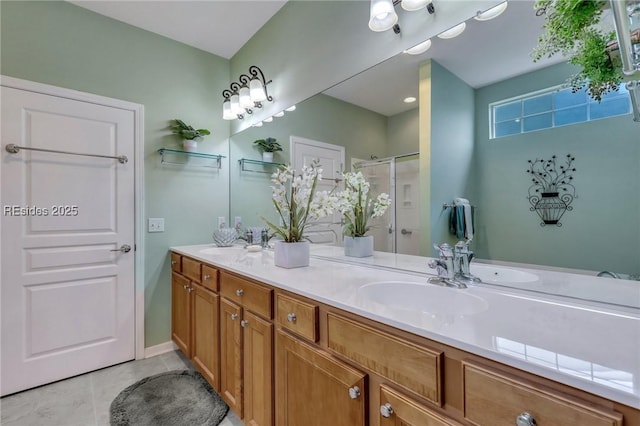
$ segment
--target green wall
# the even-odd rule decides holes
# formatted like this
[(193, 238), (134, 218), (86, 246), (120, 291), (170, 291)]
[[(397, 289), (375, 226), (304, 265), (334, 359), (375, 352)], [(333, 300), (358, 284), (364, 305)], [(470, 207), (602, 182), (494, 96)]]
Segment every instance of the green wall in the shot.
[[(273, 161), (290, 164), (290, 136), (296, 136), (345, 147), (346, 170), (348, 170), (352, 157), (367, 159), (372, 155), (384, 157), (387, 151), (387, 117), (323, 94), (319, 94), (299, 104), (295, 111), (286, 113), (282, 118), (275, 118), (272, 123), (266, 123), (261, 127), (252, 127), (232, 136), (230, 146), (231, 217), (240, 215), (245, 226), (263, 226), (261, 215), (273, 221), (277, 219), (271, 200), (270, 181), (270, 174), (241, 171), (237, 160), (241, 158), (261, 159), (260, 151), (252, 145), (254, 140), (274, 137), (282, 146), (284, 151), (275, 153)], [(274, 168), (264, 169), (253, 167), (253, 169), (269, 172)]]
[[(640, 197), (640, 124), (632, 121), (631, 115), (615, 117), (490, 140), (489, 135), (488, 107), (489, 103), (525, 94), (564, 83), (574, 71), (569, 65), (561, 64), (501, 82), (476, 91), (475, 144), (474, 162), (475, 200), (479, 207), (477, 211), (478, 235), (473, 245), (479, 257), (590, 270), (606, 270), (631, 274), (640, 272)], [(565, 213), (561, 221), (562, 227), (550, 225), (541, 228), (539, 218), (532, 210), (526, 197), (531, 177), (526, 172), (529, 160), (557, 155), (561, 157), (569, 153), (576, 158), (574, 180), (577, 196), (572, 205), (574, 209)]]
[(387, 118), (387, 157), (396, 156), (419, 151), (419, 107)]
[[(431, 132), (430, 171), (428, 175), (421, 172), (421, 176), (429, 176), (430, 188), (430, 206), (431, 242), (436, 243), (448, 242), (453, 245), (457, 240), (448, 232), (449, 209), (443, 209), (443, 203), (451, 204), (456, 197), (468, 198), (472, 204), (477, 204), (470, 192), (470, 178), (474, 148), (474, 89), (469, 86), (435, 61), (431, 61)], [(435, 254), (432, 248), (430, 253)]]
[(167, 258), (169, 246), (210, 242), (216, 216), (225, 216), (228, 212), (228, 160), (220, 172), (159, 165), (157, 150), (162, 147), (177, 147), (180, 142), (165, 129), (170, 119), (181, 118), (198, 126), (210, 129), (214, 133), (199, 145), (200, 151), (228, 155), (229, 124), (221, 119), (221, 104), (219, 95), (229, 82), (229, 61), (163, 37), (102, 16), (66, 2), (52, 1), (1, 1), (1, 63), (0, 72), (4, 75), (63, 87), (143, 104), (145, 116), (145, 181), (144, 190), (146, 217), (165, 217), (165, 233), (145, 234), (144, 264), (145, 268), (145, 347), (170, 341), (170, 272)]

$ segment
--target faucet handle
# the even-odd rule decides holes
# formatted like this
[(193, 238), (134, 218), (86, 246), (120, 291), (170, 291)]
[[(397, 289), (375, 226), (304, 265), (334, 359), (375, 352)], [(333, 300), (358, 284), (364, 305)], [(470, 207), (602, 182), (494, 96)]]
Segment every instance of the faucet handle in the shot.
[(443, 243), (439, 245), (434, 244), (434, 248), (436, 248), (439, 252), (439, 256), (442, 257), (453, 257), (453, 251), (451, 246), (447, 243)]

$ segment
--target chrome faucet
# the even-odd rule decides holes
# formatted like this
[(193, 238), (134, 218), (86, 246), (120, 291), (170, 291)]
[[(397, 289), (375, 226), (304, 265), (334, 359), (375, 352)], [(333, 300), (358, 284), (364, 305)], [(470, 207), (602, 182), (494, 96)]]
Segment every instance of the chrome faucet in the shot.
[(474, 256), (474, 252), (470, 250), (468, 241), (459, 241), (454, 248), (454, 261), (455, 279), (464, 282), (481, 282), (481, 280), (470, 273), (470, 264)]
[(459, 281), (456, 277), (456, 260), (454, 251), (450, 245), (446, 243), (434, 246), (439, 252), (439, 257), (429, 262), (428, 266), (433, 269), (437, 269), (438, 277), (429, 278), (429, 282), (459, 288), (466, 288), (466, 283)]

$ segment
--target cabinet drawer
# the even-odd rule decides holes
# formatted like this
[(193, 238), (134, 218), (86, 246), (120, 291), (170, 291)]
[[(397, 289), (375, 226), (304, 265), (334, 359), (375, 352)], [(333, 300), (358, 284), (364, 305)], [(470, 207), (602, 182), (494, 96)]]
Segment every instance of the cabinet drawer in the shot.
[(183, 256), (182, 261), (182, 274), (187, 277), (196, 282), (199, 283), (201, 282), (201, 263), (192, 259)]
[(182, 259), (181, 255), (172, 252), (171, 255), (171, 267), (172, 271), (180, 273), (182, 268), (182, 266), (181, 259)]
[(208, 289), (213, 291), (218, 292), (218, 274), (219, 274), (218, 270), (208, 265), (202, 264), (202, 285)]
[(336, 315), (329, 313), (327, 318), (328, 336), (328, 348), (356, 362), (364, 367), (377, 373), (439, 405), (442, 405), (442, 352), (425, 348), (375, 329)]
[(313, 342), (317, 342), (318, 338), (318, 306), (298, 300), (282, 294), (276, 294), (276, 320), (279, 325)]
[(528, 413), (535, 419), (537, 426), (564, 426), (569, 425), (592, 426), (622, 426), (622, 415), (614, 411), (595, 407), (590, 404), (580, 402), (556, 392), (538, 389), (530, 385), (507, 376), (463, 361), (464, 397), (464, 414), (466, 419), (476, 425), (490, 425), (515, 424), (518, 416), (522, 413)]
[(268, 288), (258, 284), (228, 273), (222, 272), (220, 275), (220, 294), (227, 298), (260, 315), (271, 320), (273, 316), (273, 311), (272, 290)]
[(460, 426), (460, 424), (436, 412), (393, 389), (383, 384), (380, 387), (380, 426)]

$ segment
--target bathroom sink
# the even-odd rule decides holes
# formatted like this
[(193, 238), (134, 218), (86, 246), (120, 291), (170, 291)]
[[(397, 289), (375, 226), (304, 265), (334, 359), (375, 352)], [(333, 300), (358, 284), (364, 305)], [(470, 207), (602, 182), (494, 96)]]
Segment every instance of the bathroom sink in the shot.
[(482, 282), (490, 284), (505, 284), (532, 283), (538, 281), (539, 279), (538, 275), (524, 271), (508, 268), (499, 267), (491, 265), (471, 264), (471, 273), (482, 280)]
[(432, 284), (400, 281), (385, 281), (371, 283), (361, 286), (357, 291), (358, 296), (362, 302), (371, 302), (396, 310), (416, 312), (437, 315), (446, 315), (461, 316), (475, 314), (485, 311), (488, 307), (488, 303), (480, 297), (467, 293), (465, 289), (455, 289)]

